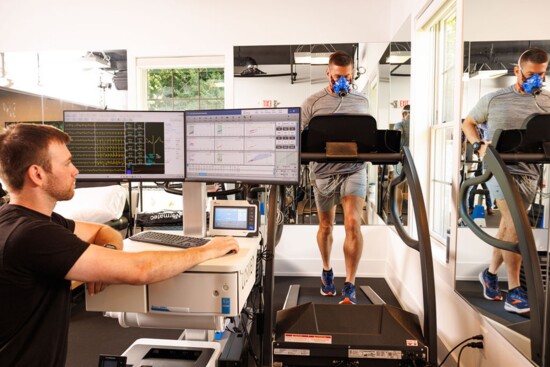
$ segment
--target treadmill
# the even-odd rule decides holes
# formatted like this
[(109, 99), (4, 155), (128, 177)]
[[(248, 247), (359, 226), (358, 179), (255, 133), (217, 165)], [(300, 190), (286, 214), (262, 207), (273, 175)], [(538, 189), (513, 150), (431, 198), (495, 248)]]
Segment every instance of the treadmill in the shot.
[[(417, 315), (387, 304), (369, 287), (360, 287), (372, 304), (345, 305), (308, 303), (297, 306), (299, 286), (291, 286), (283, 310), (278, 311), (274, 321), (273, 302), (274, 276), (273, 272), (276, 219), (271, 210), (268, 215), (268, 231), (266, 245), (269, 256), (266, 262), (264, 302), (265, 312), (263, 341), (266, 360), (262, 360), (261, 366), (422, 366), (435, 365), (437, 361), (437, 336), (434, 276), (428, 222), (418, 176), (408, 146), (399, 151), (400, 132), (393, 130), (378, 130), (375, 119), (369, 115), (333, 114), (314, 117), (302, 134), (301, 163), (305, 164), (311, 161), (324, 162), (371, 162), (375, 164), (396, 164), (402, 161), (403, 169), (399, 177), (394, 178), (390, 186), (390, 214), (398, 234), (407, 245), (420, 253), (423, 294), (424, 319), (422, 326)], [(409, 199), (414, 207), (415, 222), (419, 239), (409, 237), (398, 217), (396, 194), (397, 186), (406, 180), (409, 184)], [(271, 188), (269, 200), (271, 209), (276, 206), (278, 190)], [(344, 316), (348, 322), (338, 322), (338, 315)], [(327, 322), (327, 315), (331, 315), (331, 322)], [(356, 321), (350, 325), (349, 319)]]
[[(524, 321), (524, 327), (530, 329), (531, 349), (531, 360), (541, 366), (550, 366), (550, 343), (548, 335), (550, 328), (548, 311), (544, 309), (550, 305), (550, 292), (544, 293), (540, 262), (532, 230), (519, 192), (507, 168), (505, 163), (550, 163), (550, 114), (534, 114), (527, 117), (521, 129), (497, 130), (494, 135), (492, 144), (488, 146), (484, 159), (485, 171), (481, 176), (474, 177), (464, 181), (460, 189), (459, 211), (464, 223), (481, 239), (488, 244), (497, 248), (521, 254), (523, 261), (523, 265), (530, 307), (530, 320)], [(518, 239), (517, 243), (500, 240), (484, 232), (472, 219), (468, 214), (467, 195), (470, 187), (487, 181), (494, 175), (506, 199), (511, 212)]]

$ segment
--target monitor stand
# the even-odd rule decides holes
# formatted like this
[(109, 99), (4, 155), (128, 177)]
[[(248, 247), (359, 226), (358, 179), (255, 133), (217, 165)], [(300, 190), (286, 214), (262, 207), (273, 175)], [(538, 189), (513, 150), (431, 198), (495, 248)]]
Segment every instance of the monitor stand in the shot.
[(206, 190), (206, 184), (199, 182), (184, 182), (182, 191), (183, 205), (183, 234), (187, 236), (204, 237), (206, 236), (206, 203), (207, 199)]

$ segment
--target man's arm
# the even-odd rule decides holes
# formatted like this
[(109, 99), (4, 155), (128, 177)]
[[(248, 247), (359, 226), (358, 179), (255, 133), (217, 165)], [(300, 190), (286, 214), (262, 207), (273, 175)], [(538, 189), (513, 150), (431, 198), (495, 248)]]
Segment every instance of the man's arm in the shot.
[(94, 244), (102, 246), (106, 244), (110, 244), (116, 246), (120, 251), (123, 246), (123, 240), (121, 234), (114, 229), (106, 225), (102, 224), (87, 222), (75, 221), (75, 228), (74, 232), (79, 238), (88, 243)]
[(490, 141), (482, 140), (480, 137), (476, 128), (477, 122), (468, 115), (462, 123), (462, 129), (464, 133), (467, 140), (472, 144), (476, 142), (482, 141), (486, 144), (482, 144), (478, 152), (480, 157), (483, 157), (487, 148), (487, 145), (490, 144)]
[(98, 246), (90, 246), (80, 257), (66, 275), (66, 279), (92, 283), (123, 284), (131, 284), (136, 285), (152, 283), (167, 279), (181, 273), (194, 266), (207, 260), (225, 255), (229, 252), (238, 250), (238, 244), (233, 237), (217, 237), (205, 245), (189, 249), (177, 251), (152, 251), (131, 253), (109, 249)]

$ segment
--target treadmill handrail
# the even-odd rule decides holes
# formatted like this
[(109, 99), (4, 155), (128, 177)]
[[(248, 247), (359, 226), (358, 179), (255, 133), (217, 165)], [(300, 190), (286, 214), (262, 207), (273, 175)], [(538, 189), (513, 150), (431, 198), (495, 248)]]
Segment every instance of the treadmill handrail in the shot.
[[(323, 144), (318, 143), (308, 148), (316, 148), (314, 152), (301, 152), (301, 160), (303, 164), (311, 161), (322, 162), (362, 162), (369, 161), (375, 164), (395, 164), (399, 162), (403, 162), (403, 171), (396, 181), (390, 184), (390, 194), (389, 201), (390, 213), (397, 232), (406, 245), (419, 252), (420, 256), (423, 291), (424, 323), (423, 328), (424, 336), (429, 347), (428, 358), (433, 364), (437, 359), (437, 327), (436, 306), (435, 287), (431, 241), (427, 216), (420, 183), (409, 148), (405, 146), (400, 152), (393, 151), (388, 145), (377, 140), (377, 145), (370, 151), (358, 152), (354, 158), (341, 158), (327, 157)], [(398, 218), (395, 191), (398, 183), (403, 182), (406, 178), (410, 183), (410, 188), (419, 239), (415, 240), (408, 235)], [(375, 131), (377, 137), (385, 137), (385, 134), (381, 134), (382, 129)], [(310, 126), (314, 123), (312, 118)]]
[[(543, 325), (545, 309), (544, 305), (545, 297), (540, 269), (540, 265), (534, 237), (520, 193), (513, 181), (504, 161), (493, 145), (489, 145), (483, 160), (489, 173), (495, 176), (505, 198), (512, 198), (507, 203), (512, 217), (518, 240), (517, 248), (522, 257), (530, 307), (531, 357), (534, 362), (541, 366), (542, 356), (547, 354), (548, 344), (544, 342), (544, 332)], [(466, 193), (465, 186), (467, 179), (460, 191), (460, 213), (464, 221), (477, 236), (481, 232), (475, 229), (479, 226), (470, 227), (471, 224), (475, 224), (472, 220), (468, 220), (465, 209), (465, 201)], [(481, 181), (486, 174), (470, 180)], [(496, 247), (492, 242), (485, 241)]]
[[(389, 195), (389, 201), (390, 215), (398, 234), (407, 246), (419, 252), (420, 257), (423, 294), (424, 322), (423, 328), (424, 336), (430, 348), (429, 352), (429, 361), (434, 364), (437, 360), (437, 338), (437, 325), (436, 308), (435, 285), (430, 233), (427, 214), (421, 187), (418, 176), (411, 153), (408, 147), (405, 145), (402, 149), (402, 155), (403, 169), (400, 175), (390, 182)], [(409, 236), (399, 218), (396, 198), (395, 193), (397, 186), (405, 180), (409, 183), (409, 197), (413, 204), (416, 229), (418, 236), (416, 240)]]

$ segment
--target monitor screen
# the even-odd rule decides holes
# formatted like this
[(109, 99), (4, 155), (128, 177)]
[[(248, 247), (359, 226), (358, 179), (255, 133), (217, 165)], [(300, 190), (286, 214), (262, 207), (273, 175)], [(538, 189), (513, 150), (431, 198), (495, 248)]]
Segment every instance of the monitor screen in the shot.
[(185, 180), (184, 139), (184, 112), (154, 111), (101, 111), (64, 111), (63, 130), (73, 138), (68, 147), (71, 152), (74, 165), (79, 169), (78, 180), (103, 180), (124, 181)]
[(186, 158), (186, 181), (217, 182), (235, 182), (269, 184), (298, 184), (300, 168), (300, 108), (261, 108), (256, 109), (238, 109), (185, 111), (186, 138), (185, 142)]

